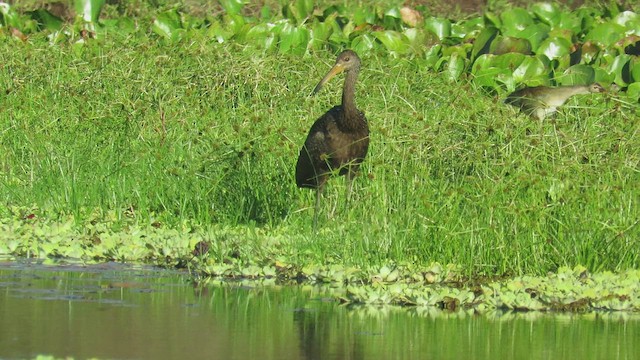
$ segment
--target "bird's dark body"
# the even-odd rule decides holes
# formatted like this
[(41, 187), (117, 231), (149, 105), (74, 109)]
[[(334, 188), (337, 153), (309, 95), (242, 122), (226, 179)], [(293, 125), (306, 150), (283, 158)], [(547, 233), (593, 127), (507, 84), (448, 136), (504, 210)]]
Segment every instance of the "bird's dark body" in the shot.
[(367, 121), (363, 113), (359, 111), (348, 116), (341, 105), (332, 108), (314, 123), (300, 152), (296, 167), (296, 182), (298, 187), (316, 189), (323, 186), (330, 176), (338, 170), (338, 175), (347, 175), (352, 179), (367, 154), (369, 143), (369, 131)]
[(361, 64), (360, 59), (356, 53), (350, 50), (344, 50), (337, 58), (335, 64), (318, 84), (312, 93), (317, 93), (323, 85), (338, 73), (345, 72), (345, 80), (343, 88), (341, 105), (335, 106), (315, 121), (310, 130), (299, 155), (296, 166), (296, 183), (298, 187), (315, 189), (316, 197), (313, 226), (314, 231), (317, 227), (318, 212), (322, 192), (325, 184), (331, 176), (337, 174), (347, 176), (347, 204), (352, 185), (352, 181), (360, 165), (366, 156), (369, 144), (369, 130), (367, 121), (363, 113), (357, 109), (355, 102), (355, 85)]

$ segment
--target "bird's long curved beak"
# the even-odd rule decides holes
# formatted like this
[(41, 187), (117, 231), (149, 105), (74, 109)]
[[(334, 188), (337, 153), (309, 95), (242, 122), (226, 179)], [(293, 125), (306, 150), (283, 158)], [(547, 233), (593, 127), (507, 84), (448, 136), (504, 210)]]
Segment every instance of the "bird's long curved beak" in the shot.
[(317, 85), (313, 91), (312, 95), (314, 95), (319, 92), (324, 85), (326, 83), (332, 78), (336, 75), (344, 71), (345, 69), (344, 65), (340, 64), (335, 64), (319, 83)]

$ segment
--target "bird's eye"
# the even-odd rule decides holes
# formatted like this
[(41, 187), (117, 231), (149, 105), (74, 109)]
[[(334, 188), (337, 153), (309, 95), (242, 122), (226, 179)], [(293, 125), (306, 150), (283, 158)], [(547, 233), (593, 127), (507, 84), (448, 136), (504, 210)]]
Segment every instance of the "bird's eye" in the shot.
[(350, 57), (345, 57), (344, 60), (345, 61), (347, 62), (350, 61)]

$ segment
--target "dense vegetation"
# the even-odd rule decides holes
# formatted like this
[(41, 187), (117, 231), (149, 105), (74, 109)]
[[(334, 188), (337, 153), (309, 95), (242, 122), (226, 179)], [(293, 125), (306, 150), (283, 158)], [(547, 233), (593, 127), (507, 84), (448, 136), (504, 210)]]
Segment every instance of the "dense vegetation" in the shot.
[[(82, 19), (66, 22), (41, 9), (29, 12), (3, 5), (0, 32), (1, 93), (0, 132), (0, 254), (108, 259), (194, 266), (204, 274), (257, 276), (274, 275), (345, 279), (345, 269), (404, 269), (408, 273), (435, 273), (433, 263), (454, 264), (446, 270), (465, 275), (539, 274), (581, 264), (591, 271), (637, 269), (640, 251), (640, 129), (638, 99), (640, 95), (639, 16), (632, 9), (587, 7), (571, 12), (556, 5), (535, 4), (530, 9), (510, 8), (462, 19), (448, 19), (409, 9), (419, 20), (412, 24), (400, 7), (325, 5), (302, 1), (289, 5), (249, 9), (240, 2), (223, 1), (221, 7), (204, 15), (187, 13), (180, 7), (94, 8)], [(345, 209), (343, 179), (332, 179), (323, 205), (319, 233), (311, 233), (313, 194), (295, 187), (292, 168), (310, 124), (339, 100), (338, 80), (313, 99), (307, 96), (333, 61), (337, 49), (357, 48), (364, 62), (356, 100), (371, 122), (371, 147), (349, 207)], [(505, 94), (523, 85), (583, 83), (600, 81), (610, 92), (574, 98), (553, 119), (536, 123), (500, 103)], [(515, 31), (521, 27), (538, 29), (533, 39)], [(352, 280), (366, 281), (367, 273)]]

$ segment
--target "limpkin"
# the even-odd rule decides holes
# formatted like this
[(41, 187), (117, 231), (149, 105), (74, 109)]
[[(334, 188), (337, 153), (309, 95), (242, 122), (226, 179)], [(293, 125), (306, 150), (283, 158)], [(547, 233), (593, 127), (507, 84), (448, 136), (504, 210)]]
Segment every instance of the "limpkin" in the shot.
[(518, 107), (524, 113), (532, 117), (542, 120), (547, 116), (555, 112), (559, 106), (561, 106), (571, 97), (575, 95), (604, 92), (606, 90), (600, 85), (596, 83), (589, 85), (581, 85), (550, 87), (543, 86), (533, 87), (528, 87), (514, 92), (507, 96), (505, 103)]
[(346, 72), (342, 96), (342, 104), (335, 106), (315, 121), (310, 130), (298, 158), (296, 168), (296, 182), (298, 187), (316, 189), (316, 195), (313, 225), (314, 231), (317, 227), (318, 213), (323, 189), (328, 179), (333, 175), (346, 175), (346, 201), (348, 201), (351, 191), (353, 179), (368, 150), (369, 140), (369, 130), (367, 120), (362, 112), (357, 109), (354, 98), (355, 86), (361, 63), (360, 59), (354, 51), (346, 50), (339, 54), (335, 64), (314, 89), (313, 94), (319, 92), (324, 84), (336, 75), (342, 72)]

